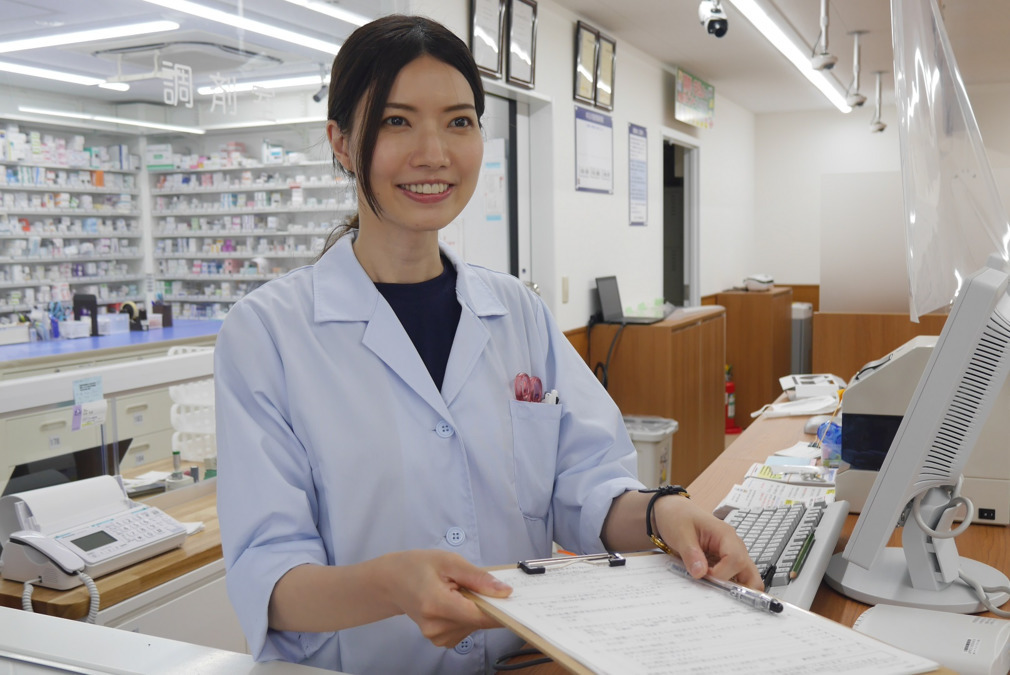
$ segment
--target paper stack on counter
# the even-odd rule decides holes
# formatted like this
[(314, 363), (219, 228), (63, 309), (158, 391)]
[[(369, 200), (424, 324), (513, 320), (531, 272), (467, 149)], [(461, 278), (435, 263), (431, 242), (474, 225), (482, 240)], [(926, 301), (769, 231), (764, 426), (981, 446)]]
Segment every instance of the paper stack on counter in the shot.
[(773, 466), (766, 464), (756, 463), (746, 472), (745, 477), (752, 477), (767, 480), (802, 485), (826, 487), (827, 486), (834, 486), (837, 469), (819, 466), (807, 465), (777, 465)]
[(808, 506), (819, 502), (830, 503), (835, 501), (835, 485), (803, 485), (752, 477), (746, 477), (742, 484), (735, 485), (714, 510), (716, 516), (722, 518), (732, 509), (774, 508), (780, 506), (801, 503)]

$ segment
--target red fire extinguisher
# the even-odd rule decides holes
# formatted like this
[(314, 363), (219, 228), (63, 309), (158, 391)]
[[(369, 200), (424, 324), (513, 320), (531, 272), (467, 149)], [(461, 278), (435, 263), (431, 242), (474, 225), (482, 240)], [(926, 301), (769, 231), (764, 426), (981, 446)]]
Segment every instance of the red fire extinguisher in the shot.
[(743, 430), (735, 423), (735, 385), (732, 378), (731, 366), (726, 365), (725, 370), (725, 434), (739, 434)]

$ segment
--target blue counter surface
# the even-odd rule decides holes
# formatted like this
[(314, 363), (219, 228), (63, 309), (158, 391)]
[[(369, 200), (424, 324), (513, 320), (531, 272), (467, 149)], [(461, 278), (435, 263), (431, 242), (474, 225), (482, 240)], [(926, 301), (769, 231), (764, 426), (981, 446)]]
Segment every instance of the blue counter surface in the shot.
[(114, 349), (216, 335), (223, 323), (218, 320), (193, 320), (175, 319), (172, 327), (143, 331), (133, 331), (103, 336), (73, 339), (61, 339), (42, 342), (29, 342), (0, 346), (0, 363), (46, 357), (70, 355), (96, 350)]

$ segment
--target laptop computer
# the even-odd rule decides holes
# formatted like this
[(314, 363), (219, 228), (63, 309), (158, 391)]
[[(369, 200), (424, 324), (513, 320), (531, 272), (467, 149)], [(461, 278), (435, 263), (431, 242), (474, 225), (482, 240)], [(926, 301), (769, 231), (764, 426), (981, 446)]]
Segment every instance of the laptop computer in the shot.
[(624, 316), (616, 276), (596, 277), (597, 292), (599, 296), (602, 318), (604, 323), (637, 324), (651, 324), (661, 321), (663, 317)]

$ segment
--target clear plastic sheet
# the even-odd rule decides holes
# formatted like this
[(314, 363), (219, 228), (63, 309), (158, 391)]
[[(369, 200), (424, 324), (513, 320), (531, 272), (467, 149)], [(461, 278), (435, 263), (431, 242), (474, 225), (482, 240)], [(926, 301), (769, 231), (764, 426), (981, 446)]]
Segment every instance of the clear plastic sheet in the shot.
[(982, 139), (935, 0), (892, 0), (892, 31), (895, 66), (895, 94), (898, 111), (906, 232), (906, 251), (911, 319), (917, 322), (920, 315), (948, 307), (960, 287), (961, 280), (985, 265), (990, 255), (995, 254), (1007, 262), (1010, 225), (999, 196)]

